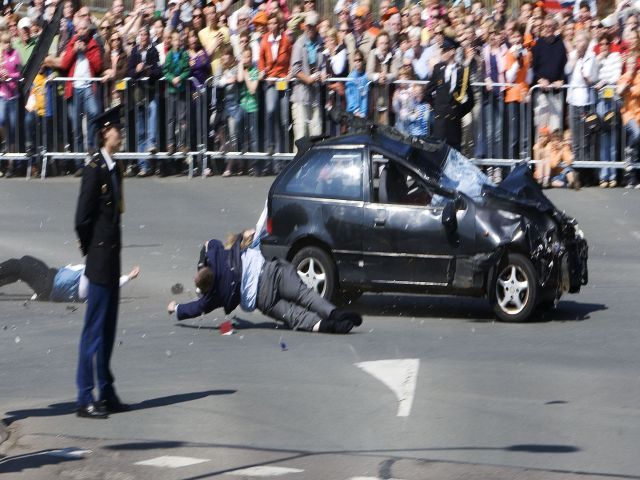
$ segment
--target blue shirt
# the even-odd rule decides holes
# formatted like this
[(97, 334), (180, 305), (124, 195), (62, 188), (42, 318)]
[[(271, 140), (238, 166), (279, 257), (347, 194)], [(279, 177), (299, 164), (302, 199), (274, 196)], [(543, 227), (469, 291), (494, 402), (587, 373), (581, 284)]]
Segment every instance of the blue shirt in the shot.
[(80, 269), (73, 269), (66, 267), (61, 267), (54, 278), (52, 290), (50, 296), (50, 300), (54, 302), (75, 302), (79, 301), (78, 292), (81, 277), (84, 272), (84, 268)]
[(265, 262), (265, 260), (261, 253), (260, 249), (259, 245), (248, 248), (241, 254), (242, 264), (242, 273), (240, 295), (240, 305), (242, 309), (248, 312), (255, 310), (256, 301), (258, 290), (259, 279), (262, 268)]

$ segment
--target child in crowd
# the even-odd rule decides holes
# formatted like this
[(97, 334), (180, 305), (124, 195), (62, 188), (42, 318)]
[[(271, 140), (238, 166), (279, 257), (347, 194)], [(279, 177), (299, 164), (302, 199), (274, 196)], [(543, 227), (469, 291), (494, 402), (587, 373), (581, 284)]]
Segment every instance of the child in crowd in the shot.
[[(237, 80), (240, 87), (240, 107), (242, 115), (243, 134), (243, 151), (258, 152), (258, 103), (256, 92), (261, 74), (252, 60), (252, 49), (248, 46), (242, 51), (242, 63), (238, 71), (238, 75)], [(250, 174), (255, 176), (259, 175), (262, 165), (258, 160), (253, 160), (250, 167)]]
[(408, 131), (409, 135), (417, 137), (425, 137), (429, 135), (429, 123), (431, 111), (429, 106), (425, 99), (425, 86), (421, 84), (414, 84), (412, 87), (413, 101), (412, 108), (408, 117)]
[[(413, 91), (411, 83), (400, 83), (396, 85), (396, 89), (393, 95), (392, 105), (395, 116), (395, 128), (400, 132), (404, 134), (408, 134), (410, 121), (409, 116), (411, 114), (413, 105)], [(398, 80), (402, 81), (411, 81), (413, 78), (411, 66), (407, 65), (403, 65), (399, 70)]]
[[(224, 149), (227, 151), (238, 151), (238, 130), (241, 119), (241, 112), (239, 104), (238, 73), (238, 66), (231, 44), (226, 44), (222, 49), (220, 61), (214, 73), (215, 81), (218, 88), (222, 89), (223, 93), (224, 117), (226, 121), (227, 129), (227, 136)], [(228, 160), (222, 176), (228, 177), (234, 174), (244, 174), (244, 163), (234, 159)]]
[(349, 75), (349, 80), (346, 85), (346, 95), (347, 111), (358, 117), (364, 118), (367, 116), (368, 104), (368, 81), (366, 73), (366, 66), (364, 54), (360, 50), (356, 50), (354, 54), (354, 68)]
[(578, 178), (578, 174), (572, 167), (573, 161), (573, 157), (571, 137), (571, 131), (567, 129), (562, 137), (560, 131), (555, 131), (548, 148), (548, 156), (550, 156), (548, 177), (551, 177), (550, 186), (558, 188), (579, 188)]
[(171, 155), (176, 152), (175, 142), (177, 129), (178, 149), (185, 150), (186, 112), (186, 83), (190, 75), (189, 56), (184, 47), (184, 43), (178, 31), (171, 32), (171, 48), (167, 54), (163, 68), (163, 72), (168, 85), (167, 92), (167, 113), (168, 133), (167, 131), (168, 154)]

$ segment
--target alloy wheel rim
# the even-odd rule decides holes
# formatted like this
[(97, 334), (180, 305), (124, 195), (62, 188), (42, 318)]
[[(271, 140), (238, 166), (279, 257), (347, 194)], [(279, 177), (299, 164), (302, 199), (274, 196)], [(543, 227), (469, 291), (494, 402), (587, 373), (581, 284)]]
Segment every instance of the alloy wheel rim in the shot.
[(300, 262), (297, 268), (297, 272), (303, 283), (323, 297), (326, 290), (326, 272), (324, 266), (316, 259), (312, 257), (307, 257)]
[(496, 284), (496, 299), (501, 309), (506, 313), (510, 315), (516, 315), (522, 312), (528, 303), (530, 292), (529, 281), (525, 272), (520, 266), (510, 264), (505, 267), (499, 275)]

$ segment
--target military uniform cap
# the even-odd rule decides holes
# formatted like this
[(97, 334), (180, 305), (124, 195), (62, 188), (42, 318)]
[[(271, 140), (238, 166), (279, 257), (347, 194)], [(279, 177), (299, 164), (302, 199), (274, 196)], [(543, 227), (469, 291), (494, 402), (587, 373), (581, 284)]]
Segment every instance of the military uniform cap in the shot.
[(121, 120), (121, 110), (122, 110), (120, 106), (117, 106), (107, 110), (103, 113), (97, 116), (94, 120), (94, 124), (98, 129), (102, 129), (112, 127), (121, 128), (122, 125)]
[(441, 48), (442, 51), (446, 51), (458, 48), (459, 47), (459, 43), (457, 41), (450, 37), (445, 37)]

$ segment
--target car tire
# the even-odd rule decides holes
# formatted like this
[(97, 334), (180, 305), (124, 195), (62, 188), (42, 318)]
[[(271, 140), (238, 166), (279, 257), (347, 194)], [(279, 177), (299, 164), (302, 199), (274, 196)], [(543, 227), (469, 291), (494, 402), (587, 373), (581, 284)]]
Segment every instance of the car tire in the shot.
[(531, 261), (522, 254), (509, 252), (498, 265), (496, 278), (492, 286), (494, 312), (499, 320), (507, 322), (524, 322), (529, 319), (537, 305), (539, 292), (537, 275)]
[(338, 291), (337, 284), (337, 275), (335, 263), (329, 254), (324, 250), (317, 247), (309, 246), (303, 248), (294, 255), (292, 263), (303, 282), (324, 298), (333, 302)]

